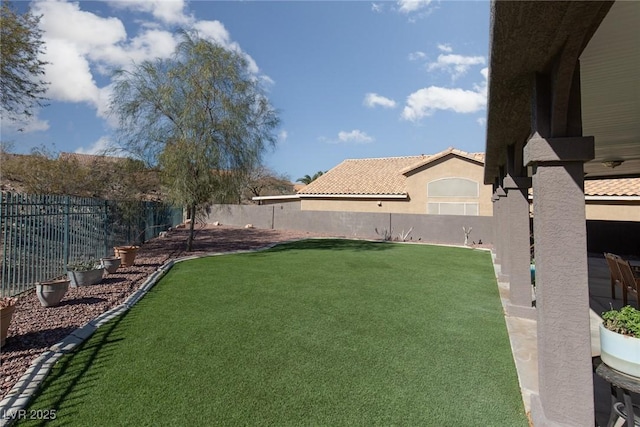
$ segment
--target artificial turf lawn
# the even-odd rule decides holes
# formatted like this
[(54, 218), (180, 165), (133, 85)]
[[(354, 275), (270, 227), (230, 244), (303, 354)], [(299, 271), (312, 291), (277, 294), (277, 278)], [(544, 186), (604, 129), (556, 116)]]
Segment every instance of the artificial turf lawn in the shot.
[(310, 240), (282, 245), (264, 252), (210, 257), (179, 263), (130, 311), (99, 329), (78, 351), (60, 360), (44, 383), (41, 392), (27, 411), (56, 409), (55, 424), (88, 426), (284, 425), (523, 426), (527, 424), (489, 253), (458, 248), (342, 240)]

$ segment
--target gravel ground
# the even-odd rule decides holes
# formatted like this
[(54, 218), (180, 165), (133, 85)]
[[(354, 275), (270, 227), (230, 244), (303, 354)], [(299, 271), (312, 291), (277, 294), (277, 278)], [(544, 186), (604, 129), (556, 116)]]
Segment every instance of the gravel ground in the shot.
[(33, 360), (49, 347), (102, 313), (120, 304), (143, 283), (148, 276), (169, 260), (188, 255), (261, 248), (272, 243), (311, 237), (323, 237), (314, 233), (278, 230), (252, 229), (208, 225), (210, 226), (196, 226), (196, 234), (192, 252), (186, 253), (187, 229), (178, 229), (168, 232), (166, 237), (156, 238), (144, 244), (139, 251), (134, 266), (119, 268), (116, 273), (107, 275), (99, 285), (74, 288), (70, 288), (59, 306), (48, 308), (42, 307), (33, 291), (23, 294), (19, 299), (10, 326), (6, 343), (2, 348), (0, 356), (0, 400), (6, 395), (27, 369)]

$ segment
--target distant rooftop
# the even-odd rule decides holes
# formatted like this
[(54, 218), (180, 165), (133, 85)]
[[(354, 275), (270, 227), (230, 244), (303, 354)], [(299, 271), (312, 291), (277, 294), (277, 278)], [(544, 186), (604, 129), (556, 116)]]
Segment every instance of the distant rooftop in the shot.
[(431, 155), (396, 157), (353, 159), (347, 159), (312, 182), (298, 192), (300, 196), (310, 195), (406, 195), (405, 183), (407, 174), (414, 170), (429, 164), (448, 155), (453, 155), (476, 162), (481, 165), (484, 163), (484, 153), (470, 153), (453, 148), (449, 148), (438, 153)]

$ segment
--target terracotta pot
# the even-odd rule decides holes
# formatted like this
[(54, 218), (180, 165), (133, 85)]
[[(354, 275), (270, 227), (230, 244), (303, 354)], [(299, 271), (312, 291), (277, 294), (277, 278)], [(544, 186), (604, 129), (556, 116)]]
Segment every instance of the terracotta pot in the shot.
[(94, 285), (100, 283), (102, 279), (104, 268), (101, 267), (96, 269), (85, 271), (68, 270), (67, 273), (68, 277), (71, 282), (71, 287)]
[(15, 310), (15, 304), (6, 307), (0, 308), (0, 347), (4, 346), (7, 336), (9, 327), (13, 314)]
[(139, 246), (118, 246), (114, 248), (115, 256), (121, 258), (121, 266), (126, 267), (134, 265), (135, 260)]
[(58, 305), (66, 293), (69, 287), (70, 282), (69, 278), (36, 283), (36, 294), (40, 302), (43, 307), (53, 307)]
[(118, 257), (103, 257), (105, 258), (101, 258), (101, 263), (104, 269), (110, 274), (111, 274), (115, 273), (121, 264), (121, 259)]

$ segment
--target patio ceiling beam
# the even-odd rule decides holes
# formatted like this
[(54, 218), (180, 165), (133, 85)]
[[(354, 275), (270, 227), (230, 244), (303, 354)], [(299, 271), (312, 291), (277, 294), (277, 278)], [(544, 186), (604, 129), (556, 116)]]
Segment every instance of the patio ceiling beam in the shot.
[(527, 140), (531, 133), (532, 84), (537, 73), (555, 79), (549, 82), (556, 89), (550, 102), (555, 106), (550, 113), (555, 119), (549, 125), (549, 136), (562, 136), (575, 133), (576, 114), (581, 114), (575, 108), (573, 91), (581, 89), (570, 82), (574, 79), (579, 56), (614, 2), (607, 1), (545, 2), (500, 0), (491, 2), (491, 42), (485, 173), (484, 182), (491, 185), (500, 174), (499, 168), (507, 163), (506, 147)]

